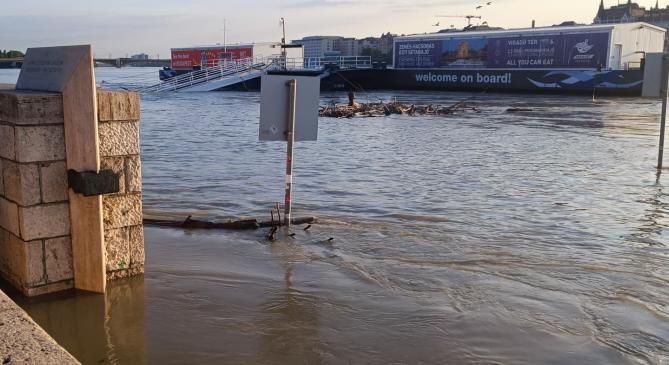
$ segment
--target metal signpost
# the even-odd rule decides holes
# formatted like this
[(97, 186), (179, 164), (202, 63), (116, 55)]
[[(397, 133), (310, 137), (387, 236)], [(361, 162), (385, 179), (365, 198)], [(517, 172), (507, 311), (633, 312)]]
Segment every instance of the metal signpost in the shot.
[(261, 81), (261, 102), (259, 136), (260, 141), (287, 141), (285, 192), (284, 225), (289, 228), (291, 224), (294, 148), (295, 141), (316, 141), (318, 130), (318, 109), (320, 93), (320, 78), (316, 77), (281, 75), (263, 75)]

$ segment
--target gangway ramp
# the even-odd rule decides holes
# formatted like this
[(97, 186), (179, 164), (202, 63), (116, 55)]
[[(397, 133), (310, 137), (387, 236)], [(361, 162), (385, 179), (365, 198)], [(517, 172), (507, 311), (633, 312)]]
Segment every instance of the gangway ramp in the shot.
[(367, 69), (372, 67), (371, 57), (344, 57), (314, 58), (286, 58), (280, 57), (262, 58), (252, 58), (230, 61), (221, 61), (216, 64), (204, 69), (173, 77), (157, 84), (141, 88), (135, 91), (148, 93), (153, 92), (196, 92), (220, 90), (249, 80), (259, 78), (263, 75), (274, 71), (281, 72), (312, 72), (322, 79), (330, 75), (330, 70), (337, 69)]
[(213, 91), (261, 76), (275, 63), (270, 59), (243, 59), (243, 60), (228, 62), (222, 62), (217, 65), (185, 74), (170, 78), (160, 83), (139, 89), (138, 92), (190, 92)]

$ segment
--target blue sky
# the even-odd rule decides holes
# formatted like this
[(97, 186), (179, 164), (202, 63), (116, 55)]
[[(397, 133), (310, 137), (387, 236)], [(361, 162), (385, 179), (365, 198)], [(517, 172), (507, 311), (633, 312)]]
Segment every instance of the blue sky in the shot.
[[(337, 35), (361, 37), (388, 32), (403, 34), (432, 32), (452, 25), (459, 27), (466, 25), (466, 19), (448, 18), (437, 19), (434, 15), (481, 15), (489, 24), (508, 28), (529, 26), (534, 18), (540, 26), (571, 20), (588, 23), (594, 18), (600, 0), (493, 0), (493, 4), (476, 11), (475, 6), (485, 4), (485, 0), (283, 0), (110, 0), (3, 0), (0, 12), (0, 49), (25, 49), (31, 46), (48, 46), (72, 44), (92, 44), (97, 57), (122, 56), (141, 52), (167, 57), (170, 47), (223, 43), (223, 18), (228, 20), (228, 43), (280, 40), (279, 17), (286, 17), (288, 39), (296, 39), (308, 35)], [(640, 5), (648, 7), (655, 4), (655, 0), (639, 0)], [(606, 5), (615, 5), (618, 0), (605, 0)], [(669, 0), (661, 0), (661, 7), (668, 5)], [(433, 27), (438, 20), (441, 28)]]

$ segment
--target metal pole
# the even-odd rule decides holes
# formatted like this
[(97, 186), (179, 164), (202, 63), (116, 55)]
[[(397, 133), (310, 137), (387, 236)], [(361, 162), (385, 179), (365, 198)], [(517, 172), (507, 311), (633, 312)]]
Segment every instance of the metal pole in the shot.
[(284, 70), (286, 70), (287, 56), (287, 52), (285, 47), (286, 45), (286, 39), (285, 24), (285, 20), (282, 16), (281, 21), (281, 23), (283, 31), (283, 36), (281, 42), (282, 51), (281, 49), (282, 61), (283, 65), (282, 68)]
[(664, 54), (662, 60), (661, 85), (661, 93), (662, 103), (661, 120), (660, 137), (657, 169), (660, 170), (663, 168), (663, 156), (664, 152), (665, 132), (666, 127), (667, 107), (667, 100), (669, 96), (668, 86), (669, 74), (669, 54)]
[(224, 53), (227, 53), (227, 21), (224, 17), (224, 29), (223, 27), (224, 37), (223, 41), (224, 49)]
[(286, 227), (290, 228), (291, 224), (292, 193), (293, 175), (293, 147), (295, 140), (294, 130), (295, 132), (296, 110), (297, 86), (297, 80), (293, 79), (288, 81), (286, 85), (290, 88), (289, 95), (287, 125), (288, 123), (287, 136), (286, 178), (285, 197), (285, 202), (284, 223)]

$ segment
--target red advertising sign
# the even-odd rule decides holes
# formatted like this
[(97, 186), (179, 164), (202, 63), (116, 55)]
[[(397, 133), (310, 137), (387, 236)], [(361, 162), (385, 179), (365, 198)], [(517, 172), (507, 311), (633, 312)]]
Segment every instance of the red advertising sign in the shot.
[(216, 49), (190, 49), (172, 50), (171, 58), (172, 62), (172, 69), (177, 70), (191, 70), (197, 67), (202, 67), (203, 57), (207, 67), (216, 66), (223, 60), (236, 60), (253, 57), (253, 47), (244, 47), (242, 48), (228, 48), (226, 51), (224, 48)]

